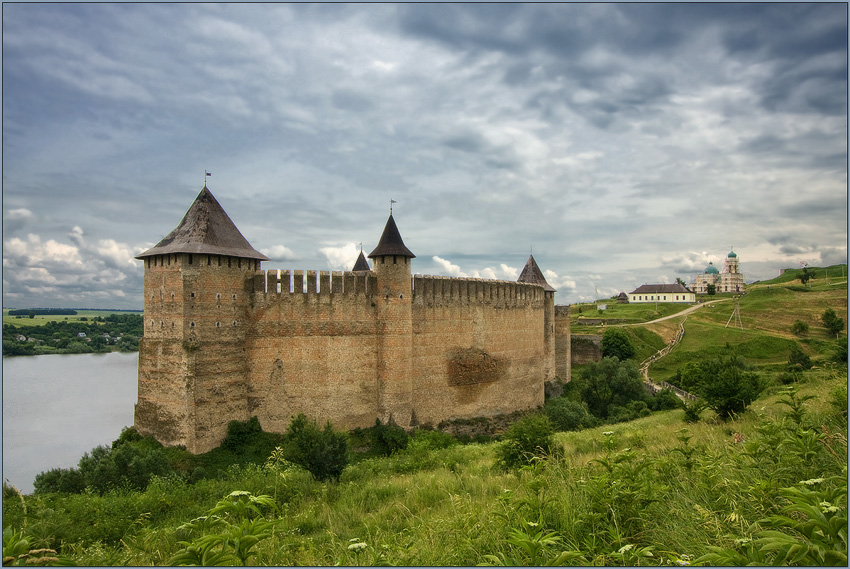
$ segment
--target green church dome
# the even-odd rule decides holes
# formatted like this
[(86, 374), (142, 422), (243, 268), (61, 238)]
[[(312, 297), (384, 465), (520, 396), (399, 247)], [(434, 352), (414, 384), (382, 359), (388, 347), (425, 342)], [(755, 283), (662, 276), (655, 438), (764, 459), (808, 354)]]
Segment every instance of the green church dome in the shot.
[(729, 251), (731, 252), (726, 256), (729, 258), (737, 258), (737, 254), (733, 251)]
[(713, 266), (713, 262), (710, 262), (708, 267), (704, 270), (705, 274), (719, 274), (719, 273), (718, 269)]

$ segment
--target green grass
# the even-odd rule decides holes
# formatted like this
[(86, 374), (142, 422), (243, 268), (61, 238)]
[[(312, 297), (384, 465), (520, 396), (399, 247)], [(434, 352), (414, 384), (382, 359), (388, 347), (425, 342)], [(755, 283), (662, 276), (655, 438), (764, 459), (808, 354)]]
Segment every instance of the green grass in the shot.
[(621, 320), (626, 323), (633, 323), (644, 322), (678, 313), (692, 305), (681, 303), (651, 303), (619, 304), (610, 299), (607, 303), (608, 308), (603, 311), (597, 310), (595, 304), (576, 304), (571, 307), (571, 321), (574, 325), (580, 323), (582, 319), (592, 319)]
[(141, 313), (139, 312), (108, 310), (77, 310), (78, 315), (35, 315), (32, 319), (27, 316), (20, 317), (7, 315), (10, 309), (3, 309), (3, 325), (9, 324), (15, 326), (34, 326), (43, 325), (51, 321), (57, 321), (80, 322), (82, 318), (86, 318), (89, 324), (95, 316), (104, 317), (111, 314)]
[[(846, 420), (829, 401), (844, 382), (820, 372), (808, 372), (798, 392), (815, 397), (805, 403), (804, 426), (820, 434), (803, 461), (804, 448), (778, 392), (764, 396), (734, 421), (720, 423), (707, 411), (701, 423), (684, 425), (682, 410), (662, 412), (636, 421), (555, 436), (565, 452), (534, 469), (504, 470), (494, 467), (499, 443), (458, 445), (436, 450), (413, 447), (387, 458), (369, 458), (346, 468), (339, 483), (319, 483), (299, 468), (280, 471), (256, 466), (234, 467), (217, 478), (190, 485), (175, 479), (158, 479), (144, 492), (115, 491), (106, 495), (59, 495), (27, 496), (27, 517), (13, 493), (4, 494), (4, 528), (25, 529), (34, 546), (53, 547), (74, 563), (98, 565), (165, 565), (182, 548), (178, 541), (192, 538), (181, 525), (206, 513), (224, 496), (236, 489), (272, 497), (275, 507), (266, 513), (275, 523), (274, 536), (256, 543), (251, 565), (392, 565), (471, 566), (491, 560), (490, 555), (516, 566), (548, 562), (563, 550), (575, 550), (583, 557), (569, 564), (635, 565), (639, 559), (623, 556), (652, 551), (639, 564), (672, 565), (685, 554), (692, 559), (710, 552), (709, 545), (735, 549), (737, 540), (754, 538), (758, 522), (787, 502), (779, 496), (780, 489), (805, 480), (841, 475), (846, 493)], [(788, 462), (769, 468), (773, 448)], [(546, 543), (535, 541), (538, 529), (551, 535)], [(348, 547), (354, 542), (366, 544), (360, 553)], [(537, 543), (536, 557), (530, 557), (527, 548)]]

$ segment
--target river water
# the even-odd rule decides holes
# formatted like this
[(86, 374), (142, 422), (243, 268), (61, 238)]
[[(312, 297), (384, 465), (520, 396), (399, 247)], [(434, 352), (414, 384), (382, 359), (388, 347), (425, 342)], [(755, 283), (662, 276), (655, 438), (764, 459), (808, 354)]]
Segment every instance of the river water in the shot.
[(54, 468), (75, 467), (83, 454), (99, 444), (108, 445), (118, 437), (122, 428), (133, 424), (134, 406), (137, 400), (138, 353), (115, 353), (102, 354), (55, 355), (2, 357), (2, 477), (26, 494), (32, 493), (35, 474)]

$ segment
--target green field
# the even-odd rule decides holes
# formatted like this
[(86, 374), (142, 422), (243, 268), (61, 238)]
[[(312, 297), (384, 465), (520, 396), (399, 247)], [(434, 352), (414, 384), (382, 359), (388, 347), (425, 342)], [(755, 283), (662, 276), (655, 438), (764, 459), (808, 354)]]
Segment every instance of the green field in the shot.
[[(474, 566), (479, 564), (516, 565), (741, 565), (750, 562), (780, 566), (784, 554), (764, 545), (768, 536), (786, 548), (793, 545), (800, 565), (846, 565), (846, 414), (846, 383), (823, 373), (810, 371), (792, 399), (775, 391), (754, 402), (750, 410), (726, 424), (706, 414), (700, 423), (684, 424), (682, 410), (662, 412), (635, 421), (555, 436), (564, 452), (532, 467), (506, 471), (494, 465), (500, 443), (455, 445), (443, 449), (415, 444), (389, 457), (364, 459), (346, 468), (339, 482), (318, 482), (302, 469), (276, 465), (233, 467), (216, 478), (190, 483), (178, 478), (158, 478), (143, 492), (118, 489), (104, 494), (54, 494), (20, 497), (6, 487), (3, 500), (4, 554), (14, 554), (13, 545), (23, 542), (20, 551), (53, 548), (61, 561), (85, 565), (167, 565), (205, 551), (226, 554), (221, 563), (239, 564), (238, 551), (249, 565), (341, 565)], [(771, 525), (766, 520), (796, 507), (814, 507), (820, 519), (797, 515)], [(219, 502), (216, 517), (205, 518)]]
[(84, 317), (90, 323), (96, 315), (103, 317), (112, 314), (141, 314), (142, 311), (95, 310), (77, 310), (77, 315), (36, 315), (32, 318), (25, 316), (20, 317), (16, 316), (11, 316), (8, 314), (10, 309), (3, 309), (3, 325), (8, 324), (14, 326), (25, 326), (42, 325), (52, 321), (82, 322)]

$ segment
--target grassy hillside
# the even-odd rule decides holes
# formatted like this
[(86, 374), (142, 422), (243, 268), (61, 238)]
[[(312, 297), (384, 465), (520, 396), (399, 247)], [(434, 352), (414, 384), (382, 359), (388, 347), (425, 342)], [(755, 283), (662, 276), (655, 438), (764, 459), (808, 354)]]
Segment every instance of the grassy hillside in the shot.
[[(776, 554), (758, 543), (769, 524), (763, 521), (798, 502), (810, 501), (827, 523), (826, 535), (813, 537), (821, 545), (798, 562), (807, 565), (842, 561), (842, 535), (846, 536), (846, 414), (846, 384), (811, 371), (794, 397), (774, 393), (757, 400), (749, 411), (729, 423), (716, 422), (707, 414), (699, 424), (684, 424), (682, 410), (664, 412), (628, 423), (556, 435), (564, 452), (528, 469), (506, 470), (494, 466), (499, 443), (433, 448), (416, 443), (390, 457), (369, 459), (348, 467), (338, 483), (319, 483), (303, 470), (278, 464), (230, 469), (219, 478), (190, 484), (178, 479), (158, 479), (144, 492), (114, 491), (103, 496), (94, 494), (29, 496), (22, 500), (7, 488), (3, 499), (4, 557), (16, 538), (26, 537), (28, 548), (54, 547), (58, 556), (79, 564), (108, 565), (173, 564), (209, 552), (234, 553), (232, 537), (240, 536), (245, 561), (253, 565), (421, 565), (534, 564), (656, 565), (742, 563), (741, 559), (778, 565)], [(799, 532), (780, 525), (775, 529), (797, 546), (812, 545)], [(222, 558), (222, 562), (236, 563), (237, 557)], [(782, 488), (796, 488), (800, 498)]]
[[(650, 374), (656, 380), (668, 380), (684, 362), (718, 355), (727, 344), (736, 348), (747, 362), (764, 372), (772, 373), (782, 369), (791, 352), (792, 346), (797, 345), (815, 361), (829, 360), (836, 349), (836, 340), (822, 324), (821, 315), (830, 308), (846, 321), (847, 307), (847, 285), (836, 286), (834, 276), (827, 282), (824, 270), (818, 268), (817, 273), (824, 276), (810, 280), (805, 288), (797, 281), (786, 280), (782, 282), (772, 281), (750, 285), (746, 294), (711, 306), (704, 306), (687, 316), (673, 319), (657, 324), (648, 324), (643, 328), (669, 341), (680, 322), (684, 322), (685, 336), (681, 343), (666, 357), (652, 365)], [(792, 334), (792, 325), (799, 320), (809, 325), (809, 331), (799, 336)], [(732, 317), (736, 302), (739, 306), (742, 329)], [(842, 337), (846, 338), (846, 327)]]

